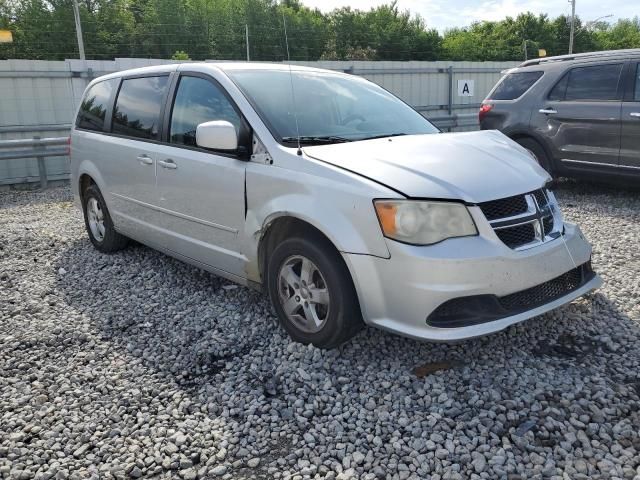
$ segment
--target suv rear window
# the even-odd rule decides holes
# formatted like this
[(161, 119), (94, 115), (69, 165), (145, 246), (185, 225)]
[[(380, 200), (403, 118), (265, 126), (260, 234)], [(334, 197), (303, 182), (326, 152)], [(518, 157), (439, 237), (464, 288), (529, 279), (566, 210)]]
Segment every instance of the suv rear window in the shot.
[(117, 83), (117, 79), (112, 79), (99, 82), (93, 85), (86, 93), (82, 101), (76, 121), (76, 127), (88, 130), (97, 131), (103, 131), (104, 124), (107, 107), (113, 91)]
[(623, 64), (607, 64), (601, 65), (574, 68), (567, 72), (559, 82), (554, 86), (549, 95), (549, 99), (554, 100), (616, 100), (618, 97), (618, 85)]
[(496, 87), (490, 96), (492, 100), (512, 100), (518, 98), (523, 94), (543, 75), (543, 71), (534, 71), (530, 72), (508, 73)]
[(134, 78), (123, 80), (117, 99), (112, 120), (112, 132), (128, 136), (148, 139), (157, 140), (160, 132), (160, 113), (168, 83), (168, 76), (161, 76)]

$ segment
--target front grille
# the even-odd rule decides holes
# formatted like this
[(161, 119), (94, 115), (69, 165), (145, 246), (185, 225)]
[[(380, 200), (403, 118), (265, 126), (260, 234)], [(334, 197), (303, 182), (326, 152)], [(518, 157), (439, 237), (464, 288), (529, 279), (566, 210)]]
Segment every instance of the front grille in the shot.
[(542, 189), (533, 192), (533, 194), (540, 209), (541, 209), (545, 208), (548, 204), (547, 196), (544, 193)]
[(535, 229), (532, 223), (525, 223), (527, 224), (522, 224), (512, 227), (495, 230), (496, 234), (504, 244), (513, 249), (535, 241), (536, 240)]
[(489, 221), (519, 215), (527, 212), (528, 206), (524, 195), (518, 195), (510, 197), (481, 203), (479, 205), (484, 214)]
[(528, 248), (557, 237), (561, 234), (553, 229), (559, 227), (554, 220), (554, 205), (550, 200), (548, 193), (543, 188), (529, 193), (481, 203), (477, 204), (489, 222), (500, 240), (511, 249)]
[(546, 282), (512, 294), (501, 297), (494, 295), (486, 294), (455, 298), (443, 303), (427, 317), (426, 322), (430, 326), (442, 328), (452, 328), (468, 326), (497, 320), (518, 314), (547, 304), (576, 290), (589, 281), (595, 276), (590, 261)]
[(562, 275), (539, 285), (499, 298), (499, 302), (507, 311), (517, 311), (526, 310), (544, 304), (561, 297), (578, 288), (592, 272), (590, 261), (588, 263), (569, 271)]

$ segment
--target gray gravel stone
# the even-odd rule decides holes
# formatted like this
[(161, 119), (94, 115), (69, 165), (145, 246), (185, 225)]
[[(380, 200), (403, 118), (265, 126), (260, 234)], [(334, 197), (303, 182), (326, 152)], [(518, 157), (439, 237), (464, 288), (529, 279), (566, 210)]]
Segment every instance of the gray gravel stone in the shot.
[[(88, 242), (80, 213), (73, 208), (68, 188), (34, 192), (0, 192), (0, 447), (0, 478), (189, 478), (361, 479), (628, 478), (640, 477), (640, 271), (640, 198), (636, 192), (562, 180), (556, 190), (567, 220), (577, 221), (594, 245), (593, 265), (606, 281), (602, 291), (489, 337), (449, 345), (418, 342), (368, 328), (341, 348), (327, 352), (292, 342), (276, 322), (266, 297), (187, 265), (138, 244), (114, 255), (101, 255)], [(418, 379), (412, 371), (416, 366), (446, 362), (453, 366)]]
[(220, 465), (215, 467), (211, 470), (211, 474), (215, 475), (216, 476), (224, 476), (227, 472), (227, 467), (223, 465)]

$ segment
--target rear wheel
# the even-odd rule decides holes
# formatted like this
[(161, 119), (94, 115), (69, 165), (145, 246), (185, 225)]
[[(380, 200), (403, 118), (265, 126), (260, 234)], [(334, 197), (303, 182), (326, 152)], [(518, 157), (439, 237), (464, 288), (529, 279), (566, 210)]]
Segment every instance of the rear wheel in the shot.
[(526, 149), (533, 155), (540, 165), (543, 168), (553, 177), (553, 172), (551, 167), (551, 163), (547, 154), (543, 147), (534, 139), (525, 137), (514, 140), (519, 144)]
[(112, 253), (125, 248), (128, 242), (128, 238), (118, 233), (115, 229), (105, 202), (98, 187), (93, 183), (83, 192), (83, 209), (86, 229), (90, 240), (96, 249), (104, 253)]
[(268, 265), (267, 278), (269, 295), (282, 325), (294, 340), (307, 344), (311, 343), (320, 348), (333, 348), (350, 339), (363, 326), (357, 296), (347, 268), (340, 256), (328, 242), (317, 239), (301, 238), (289, 238), (277, 245), (271, 254)]

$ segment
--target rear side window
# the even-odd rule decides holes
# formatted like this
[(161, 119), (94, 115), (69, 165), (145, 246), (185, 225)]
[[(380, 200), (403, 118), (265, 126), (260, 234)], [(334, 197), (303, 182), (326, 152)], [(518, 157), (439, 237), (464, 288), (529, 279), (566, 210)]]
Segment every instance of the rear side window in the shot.
[(97, 131), (103, 131), (106, 112), (113, 91), (117, 83), (117, 79), (112, 79), (99, 82), (90, 87), (86, 93), (82, 101), (76, 121), (76, 127), (88, 130)]
[(531, 88), (536, 81), (543, 75), (543, 71), (534, 71), (532, 72), (520, 72), (507, 74), (496, 87), (491, 95), (491, 99), (496, 100), (512, 100), (518, 98)]
[(622, 70), (623, 64), (607, 64), (603, 65), (573, 68), (559, 81), (549, 94), (549, 98), (553, 100), (614, 100), (618, 99), (618, 86)]
[(112, 132), (138, 138), (155, 140), (159, 139), (160, 125), (160, 114), (164, 97), (168, 83), (168, 76), (158, 76), (127, 79), (123, 80), (115, 105), (112, 123)]
[(228, 121), (236, 127), (236, 132), (240, 132), (241, 124), (241, 119), (229, 100), (221, 90), (211, 82), (202, 78), (196, 77), (183, 76), (180, 80), (173, 108), (170, 129), (170, 142), (196, 147), (196, 129), (198, 124), (215, 120), (223, 120)]
[(640, 101), (640, 63), (639, 63), (636, 68), (635, 81), (634, 100), (636, 101)]
[(548, 96), (549, 100), (555, 100), (559, 101), (564, 100), (566, 92), (569, 75), (567, 72), (561, 79), (553, 88), (550, 92)]

